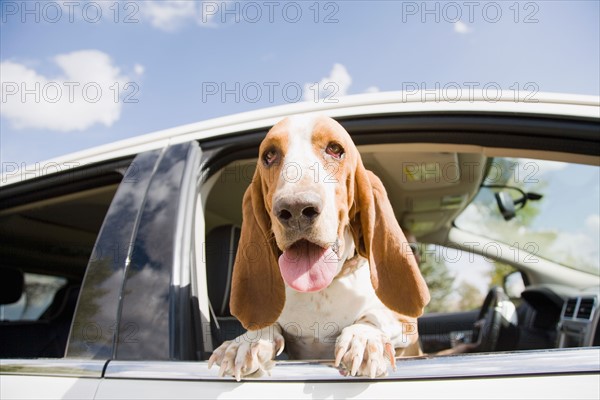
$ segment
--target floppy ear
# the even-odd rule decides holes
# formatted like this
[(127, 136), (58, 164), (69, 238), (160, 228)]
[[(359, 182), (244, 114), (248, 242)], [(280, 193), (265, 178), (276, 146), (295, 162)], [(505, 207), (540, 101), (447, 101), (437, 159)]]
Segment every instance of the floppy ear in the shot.
[(265, 207), (264, 198), (262, 192), (262, 179), (258, 168), (252, 182), (245, 193), (243, 201), (243, 218), (239, 243), (233, 270), (230, 304), (231, 314), (238, 318), (244, 327), (249, 330), (257, 330), (275, 323), (282, 311), (285, 300), (285, 292), (283, 280), (279, 271), (277, 259), (277, 248), (270, 227), (270, 219)]
[(369, 260), (371, 278), (371, 282), (379, 298), (386, 306), (392, 310), (411, 317), (419, 317), (430, 300), (429, 291), (418, 267), (416, 260), (396, 219), (384, 187), (379, 178), (365, 168), (360, 161), (355, 175), (355, 200), (356, 212), (351, 223), (356, 247), (361, 255)]

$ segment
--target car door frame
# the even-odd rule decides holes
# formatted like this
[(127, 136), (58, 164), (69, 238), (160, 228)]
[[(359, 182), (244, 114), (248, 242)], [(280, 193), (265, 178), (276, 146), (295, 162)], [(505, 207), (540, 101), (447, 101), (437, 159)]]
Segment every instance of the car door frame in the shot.
[[(99, 233), (86, 270), (73, 320), (64, 359), (2, 359), (0, 374), (2, 398), (93, 398), (111, 360), (122, 359), (195, 360), (203, 354), (201, 306), (207, 310), (208, 302), (206, 287), (198, 287), (202, 268), (196, 268), (195, 223), (204, 221), (202, 208), (196, 208), (198, 187), (201, 181), (201, 150), (196, 140), (172, 145), (138, 154), (132, 159), (107, 162), (121, 167), (124, 176), (112, 200)], [(143, 312), (137, 312), (127, 304), (136, 303), (135, 295), (148, 289), (142, 282), (133, 282), (143, 274), (144, 269), (160, 272), (157, 280), (169, 301), (143, 304)], [(156, 330), (147, 320), (156, 314), (148, 310), (153, 306), (167, 317), (166, 329)], [(149, 250), (158, 243), (143, 236), (149, 232), (159, 232), (158, 241), (166, 243), (162, 251), (148, 256)], [(157, 357), (147, 352), (148, 346), (164, 347), (164, 342), (169, 344)], [(39, 186), (51, 186), (48, 181), (56, 182), (57, 176), (50, 176), (35, 183)], [(70, 172), (72, 177), (78, 170)], [(140, 259), (146, 262), (141, 266)]]

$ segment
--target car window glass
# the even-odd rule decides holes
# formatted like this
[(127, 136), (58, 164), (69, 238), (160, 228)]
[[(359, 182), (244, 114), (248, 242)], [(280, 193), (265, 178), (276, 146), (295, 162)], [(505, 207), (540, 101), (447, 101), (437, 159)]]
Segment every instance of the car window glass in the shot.
[(504, 277), (516, 270), (511, 266), (477, 254), (463, 250), (432, 244), (419, 244), (420, 264), (420, 269), (428, 285), (432, 300), (426, 308), (426, 313), (471, 311), (480, 308), (489, 289), (494, 286), (502, 286)]
[[(477, 195), (456, 220), (457, 227), (508, 244), (516, 254), (522, 250), (529, 253), (572, 268), (598, 275), (600, 271), (600, 214), (599, 210), (600, 198), (600, 168), (596, 166), (530, 159), (497, 158), (492, 161), (484, 185), (497, 186), (494, 188), (482, 188)], [(542, 199), (529, 201), (520, 209), (518, 203), (515, 217), (507, 221), (500, 212), (495, 193), (507, 190), (497, 189), (498, 186), (508, 186), (541, 195)], [(517, 190), (510, 190), (511, 196), (522, 197)]]
[(60, 277), (29, 273), (24, 273), (24, 288), (21, 297), (16, 303), (4, 305), (0, 305), (0, 320), (8, 320), (12, 321), (19, 320), (37, 320), (49, 307), (59, 289), (63, 287), (67, 281), (64, 277)]
[(12, 191), (10, 196), (4, 191), (0, 196), (0, 269), (3, 279), (10, 276), (4, 272), (12, 270), (23, 276), (22, 290), (0, 307), (0, 358), (63, 358), (70, 332), (72, 319), (78, 302), (81, 285), (99, 233), (102, 227), (105, 216), (123, 176), (119, 171), (92, 169), (73, 171), (68, 175), (41, 178), (33, 183), (28, 182), (8, 188)]

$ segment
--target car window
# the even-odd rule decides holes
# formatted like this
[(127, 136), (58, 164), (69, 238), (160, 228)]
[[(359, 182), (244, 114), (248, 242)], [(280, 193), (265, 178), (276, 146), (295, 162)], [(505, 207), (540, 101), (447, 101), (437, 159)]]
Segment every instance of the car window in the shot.
[(514, 267), (487, 257), (460, 249), (452, 248), (434, 244), (419, 244), (418, 248), (420, 263), (420, 269), (428, 285), (431, 296), (431, 301), (425, 309), (425, 313), (456, 312), (476, 310), (480, 308), (487, 293), (494, 286), (503, 286), (504, 277), (515, 271)]
[(92, 169), (73, 171), (67, 176), (52, 176), (3, 188), (0, 198), (0, 278), (14, 293), (9, 296), (3, 296), (0, 308), (0, 358), (60, 358), (64, 356), (66, 345), (82, 282), (105, 216), (123, 176), (115, 170)]
[(57, 292), (67, 283), (67, 279), (63, 277), (45, 275), (30, 273), (24, 273), (24, 289), (20, 299), (16, 302), (12, 304), (0, 305), (0, 320), (6, 321), (27, 320), (38, 320), (48, 308), (53, 300)]
[[(475, 198), (455, 221), (457, 227), (507, 244), (516, 252), (522, 250), (568, 267), (598, 275), (600, 271), (600, 168), (597, 166), (529, 159), (507, 158), (495, 158), (491, 164), (483, 186)], [(507, 221), (500, 211), (497, 198), (502, 191), (515, 201), (516, 215)], [(528, 200), (522, 207), (523, 192), (541, 195), (540, 199)]]

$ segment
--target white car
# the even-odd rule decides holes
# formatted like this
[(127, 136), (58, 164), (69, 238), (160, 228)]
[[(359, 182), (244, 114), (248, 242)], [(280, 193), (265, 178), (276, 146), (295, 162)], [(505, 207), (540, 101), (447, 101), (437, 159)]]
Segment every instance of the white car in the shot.
[[(600, 98), (545, 93), (521, 102), (514, 94), (492, 101), (480, 95), (454, 102), (430, 101), (432, 94), (389, 92), (345, 97), (336, 103), (300, 103), (224, 117), (130, 139), (22, 168), (5, 168), (0, 189), (0, 398), (106, 399), (127, 398), (541, 398), (600, 398), (600, 311), (599, 232)], [(353, 137), (365, 164), (383, 180), (399, 223), (418, 238), (422, 270), (433, 297), (418, 326), (424, 357), (397, 359), (397, 370), (377, 380), (342, 376), (330, 360), (279, 360), (268, 376), (237, 381), (207, 367), (208, 356), (223, 340), (235, 338), (244, 331), (239, 322), (228, 313), (229, 287), (242, 214), (242, 196), (252, 177), (260, 143), (270, 126), (287, 115), (317, 111), (337, 119)]]

